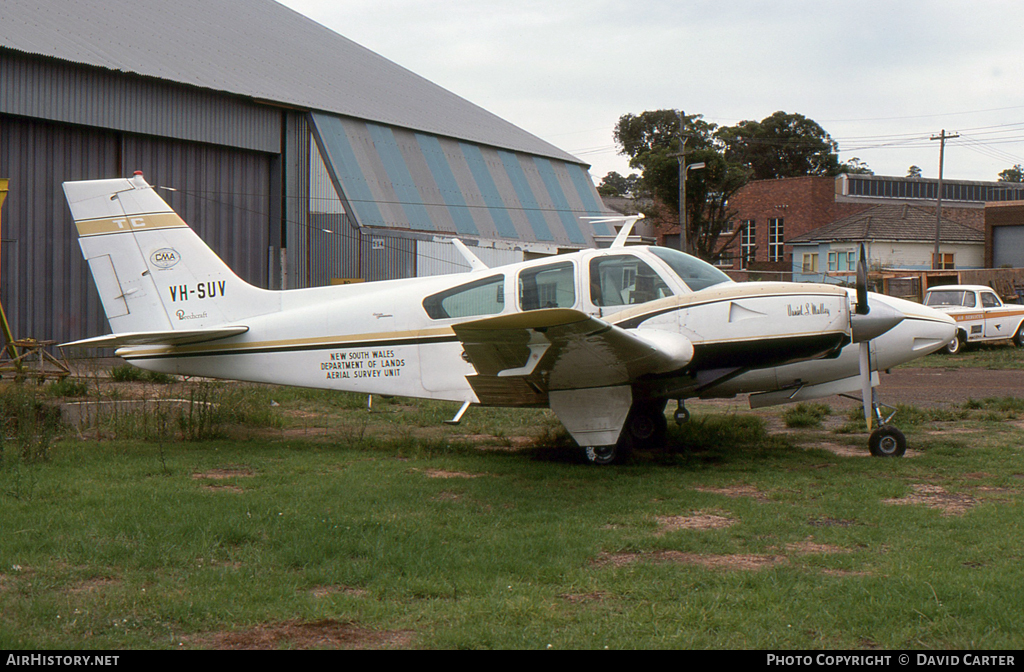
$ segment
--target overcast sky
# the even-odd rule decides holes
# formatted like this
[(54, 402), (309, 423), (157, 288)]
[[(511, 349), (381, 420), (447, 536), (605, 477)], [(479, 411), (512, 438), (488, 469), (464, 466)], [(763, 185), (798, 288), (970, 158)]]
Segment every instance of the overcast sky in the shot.
[(841, 161), (858, 158), (877, 174), (903, 176), (910, 165), (920, 165), (926, 178), (938, 176), (939, 142), (928, 139), (944, 130), (962, 136), (946, 143), (945, 176), (952, 179), (995, 180), (1001, 170), (1024, 163), (1024, 6), (1019, 0), (858, 0), (706, 0), (503, 0), (279, 0), (308, 17), (592, 164), (591, 173), (596, 181), (610, 171), (629, 173), (628, 160), (617, 153), (612, 132), (620, 115), (667, 108), (680, 109), (724, 126), (748, 119), (760, 120), (778, 110), (804, 115), (818, 122), (839, 144)]

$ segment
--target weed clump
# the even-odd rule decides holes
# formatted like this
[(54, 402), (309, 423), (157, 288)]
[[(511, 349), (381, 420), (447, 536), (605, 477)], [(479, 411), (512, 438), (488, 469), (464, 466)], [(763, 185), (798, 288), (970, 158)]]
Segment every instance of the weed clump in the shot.
[(5, 466), (16, 461), (32, 463), (45, 461), (49, 459), (50, 448), (61, 432), (60, 410), (45, 403), (37, 395), (35, 389), (19, 385), (5, 385), (0, 390), (0, 466)]
[(818, 404), (800, 403), (785, 410), (783, 414), (783, 419), (787, 427), (796, 428), (817, 427), (821, 425), (824, 419), (831, 415), (831, 407), (826, 404)]

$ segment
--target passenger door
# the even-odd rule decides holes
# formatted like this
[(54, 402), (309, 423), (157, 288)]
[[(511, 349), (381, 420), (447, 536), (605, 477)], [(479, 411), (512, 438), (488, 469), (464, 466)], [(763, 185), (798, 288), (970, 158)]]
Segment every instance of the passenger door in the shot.
[(985, 339), (993, 339), (1010, 338), (1013, 334), (1013, 330), (1016, 325), (1011, 320), (1007, 310), (994, 292), (981, 292), (980, 298), (985, 317)]

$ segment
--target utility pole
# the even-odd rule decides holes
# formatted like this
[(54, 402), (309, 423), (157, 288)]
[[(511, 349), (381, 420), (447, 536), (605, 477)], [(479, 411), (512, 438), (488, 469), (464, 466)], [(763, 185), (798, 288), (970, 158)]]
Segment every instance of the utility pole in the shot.
[(960, 137), (959, 134), (947, 135), (944, 128), (938, 136), (932, 136), (930, 140), (940, 140), (939, 175), (937, 189), (936, 226), (935, 234), (932, 269), (936, 270), (941, 268), (940, 253), (940, 238), (942, 211), (943, 179), (944, 165), (944, 149), (946, 140)]
[(671, 155), (677, 157), (679, 165), (679, 214), (680, 236), (680, 251), (690, 254), (690, 245), (688, 227), (688, 219), (686, 209), (686, 183), (688, 170), (705, 168), (705, 162), (700, 162), (686, 165), (686, 156), (692, 152), (686, 150), (686, 145), (690, 136), (684, 132), (685, 126), (685, 114), (678, 110), (679, 124), (680, 151)]
[(686, 166), (686, 144), (689, 137), (684, 133), (685, 123), (685, 114), (681, 109), (678, 113), (679, 119), (679, 127), (680, 151), (675, 155), (678, 159), (679, 171), (679, 215), (680, 237), (680, 250), (684, 253), (689, 253), (689, 244), (687, 224), (685, 200)]

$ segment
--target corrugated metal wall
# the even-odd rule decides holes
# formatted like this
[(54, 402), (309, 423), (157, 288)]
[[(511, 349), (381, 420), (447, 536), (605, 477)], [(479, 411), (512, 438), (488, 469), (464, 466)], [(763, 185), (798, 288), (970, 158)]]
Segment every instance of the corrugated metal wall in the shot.
[(272, 254), (268, 225), (271, 155), (178, 141), (134, 136), (0, 115), (0, 175), (10, 178), (10, 193), (4, 207), (0, 269), (0, 296), (16, 337), (65, 341), (108, 332), (108, 327), (80, 249), (61, 186), (64, 181), (130, 176), (138, 168), (154, 186), (171, 187), (179, 191), (160, 190), (161, 194), (243, 278), (257, 285), (267, 287)]
[(359, 230), (354, 228), (346, 214), (311, 213), (304, 243), (305, 248), (308, 252), (301, 286), (315, 286), (328, 285), (337, 280), (359, 280), (370, 281), (413, 277), (417, 276), (416, 241), (381, 231)]
[(271, 153), (281, 152), (280, 110), (274, 107), (259, 105), (241, 98), (183, 85), (177, 85), (153, 79), (19, 54), (0, 49), (0, 113), (36, 118), (134, 133), (229, 146)]

